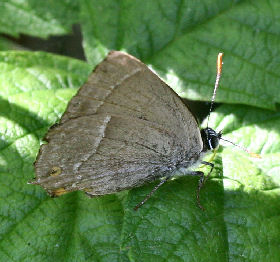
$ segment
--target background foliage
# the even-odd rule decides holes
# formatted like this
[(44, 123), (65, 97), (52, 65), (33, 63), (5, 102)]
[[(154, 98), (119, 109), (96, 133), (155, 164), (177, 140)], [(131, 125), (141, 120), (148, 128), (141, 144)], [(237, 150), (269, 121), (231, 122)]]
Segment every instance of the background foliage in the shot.
[[(0, 261), (209, 261), (210, 255), (212, 261), (279, 261), (280, 229), (279, 184), (280, 134), (279, 86), (280, 44), (280, 21), (278, 16), (280, 5), (278, 1), (246, 0), (241, 1), (223, 0), (139, 0), (131, 1), (63, 0), (59, 1), (43, 0), (0, 0), (0, 50), (0, 176)], [(91, 71), (112, 49), (127, 51), (152, 67), (181, 97), (198, 100), (210, 100), (216, 73), (215, 63), (217, 52), (224, 52), (224, 70), (217, 98), (222, 104), (211, 116), (211, 127), (219, 130), (223, 129), (224, 137), (262, 155), (262, 159), (254, 159), (237, 149), (229, 146), (221, 147), (215, 162), (215, 171), (200, 195), (206, 211), (202, 212), (195, 204), (197, 178), (183, 177), (166, 184), (136, 213), (132, 209), (155, 185), (149, 185), (118, 194), (89, 199), (81, 192), (74, 192), (55, 199), (50, 198), (41, 187), (26, 184), (35, 176), (33, 166), (42, 138), (52, 124), (58, 121), (71, 97), (86, 80)], [(44, 38), (54, 35), (69, 34), (73, 23), (80, 23), (86, 62), (45, 52), (21, 51), (27, 47), (19, 46), (12, 37), (27, 35)]]

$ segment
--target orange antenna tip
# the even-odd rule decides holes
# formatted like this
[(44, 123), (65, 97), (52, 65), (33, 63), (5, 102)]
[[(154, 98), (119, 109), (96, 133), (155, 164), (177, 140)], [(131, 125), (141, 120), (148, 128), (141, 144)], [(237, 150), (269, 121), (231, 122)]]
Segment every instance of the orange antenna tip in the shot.
[(217, 73), (218, 75), (221, 74), (222, 70), (222, 66), (223, 62), (222, 61), (223, 53), (219, 53), (217, 59)]
[(229, 140), (223, 138), (219, 138), (222, 140), (232, 144), (233, 145), (240, 148), (241, 149), (246, 152), (252, 157), (261, 159), (262, 157), (258, 154), (250, 152), (247, 148), (244, 147), (234, 143)]
[(248, 154), (252, 157), (261, 159), (262, 157), (258, 154), (249, 152), (251, 153)]
[(207, 122), (207, 128), (208, 126), (210, 115), (212, 111), (213, 105), (215, 100), (217, 89), (219, 84), (220, 76), (221, 78), (222, 66), (223, 62), (222, 61), (223, 53), (219, 53), (217, 59), (217, 72), (215, 84), (213, 93), (210, 106)]

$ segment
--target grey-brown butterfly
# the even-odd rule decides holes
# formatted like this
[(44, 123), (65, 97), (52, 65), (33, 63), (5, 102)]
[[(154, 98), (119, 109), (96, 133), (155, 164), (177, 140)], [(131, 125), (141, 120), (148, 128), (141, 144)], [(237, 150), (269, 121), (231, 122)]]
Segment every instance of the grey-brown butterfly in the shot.
[[(208, 127), (200, 131), (195, 117), (185, 105), (177, 94), (144, 64), (134, 57), (123, 52), (113, 51), (94, 70), (87, 81), (69, 103), (67, 108), (59, 123), (50, 128), (44, 139), (47, 143), (42, 145), (35, 163), (36, 179), (32, 184), (39, 184), (52, 196), (58, 196), (67, 192), (82, 190), (91, 196), (97, 196), (110, 194), (140, 186), (146, 183), (159, 179), (159, 183), (142, 202), (137, 205), (136, 209), (144, 203), (158, 188), (172, 177), (180, 169), (188, 169), (198, 162), (211, 166), (210, 174), (213, 168), (213, 164), (201, 160), (203, 153), (218, 147), (221, 134)], [(187, 175), (195, 175), (200, 177), (197, 196), (198, 205), (202, 208), (199, 201), (199, 191), (207, 179), (201, 171), (188, 171)], [(221, 73), (221, 62), (222, 54), (218, 55), (218, 71), (215, 89), (216, 91)], [(211, 108), (216, 92), (214, 91)]]

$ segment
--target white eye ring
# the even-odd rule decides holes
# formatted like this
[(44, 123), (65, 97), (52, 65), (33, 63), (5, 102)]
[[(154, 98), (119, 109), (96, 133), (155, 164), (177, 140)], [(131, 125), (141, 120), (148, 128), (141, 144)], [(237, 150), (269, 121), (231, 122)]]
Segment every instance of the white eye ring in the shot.
[(209, 147), (212, 151), (213, 150), (212, 143), (211, 145), (211, 140), (209, 139), (208, 141)]

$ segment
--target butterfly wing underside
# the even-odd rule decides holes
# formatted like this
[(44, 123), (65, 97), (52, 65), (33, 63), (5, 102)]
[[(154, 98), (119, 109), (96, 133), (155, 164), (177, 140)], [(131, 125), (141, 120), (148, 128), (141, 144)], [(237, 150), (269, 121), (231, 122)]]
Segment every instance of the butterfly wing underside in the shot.
[(60, 123), (49, 130), (45, 138), (48, 143), (42, 145), (35, 164), (36, 176), (36, 183), (44, 187), (50, 195), (56, 195), (75, 190), (83, 190), (92, 195), (104, 195), (141, 185), (174, 170), (179, 164), (185, 162), (186, 167), (202, 151), (202, 143), (200, 133), (196, 120), (174, 91), (137, 59), (124, 53), (115, 51), (110, 53), (106, 59), (97, 66), (87, 81), (69, 103)]

